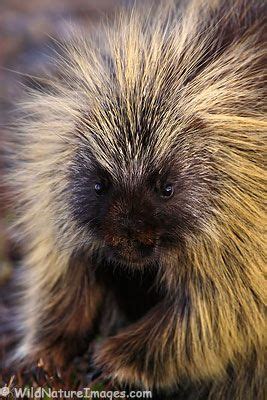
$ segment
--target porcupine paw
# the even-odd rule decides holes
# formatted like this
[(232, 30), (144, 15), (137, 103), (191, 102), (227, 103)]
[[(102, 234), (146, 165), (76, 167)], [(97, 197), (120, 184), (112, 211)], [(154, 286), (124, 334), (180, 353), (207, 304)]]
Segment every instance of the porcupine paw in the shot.
[(143, 347), (137, 346), (137, 342), (132, 341), (128, 338), (123, 336), (117, 336), (105, 340), (94, 356), (95, 362), (98, 368), (102, 370), (105, 377), (113, 380), (120, 384), (132, 385), (149, 387), (153, 387), (153, 379), (152, 374), (149, 374), (148, 364), (146, 361), (146, 351)]

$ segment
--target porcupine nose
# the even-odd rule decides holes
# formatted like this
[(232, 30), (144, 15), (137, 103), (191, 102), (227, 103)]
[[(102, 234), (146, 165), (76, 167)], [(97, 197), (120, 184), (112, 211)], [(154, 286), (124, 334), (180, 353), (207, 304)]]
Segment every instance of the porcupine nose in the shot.
[(155, 238), (152, 230), (145, 226), (144, 222), (141, 220), (132, 221), (128, 219), (124, 223), (124, 234), (131, 243), (135, 250), (139, 252), (142, 256), (147, 257), (152, 254), (155, 247)]

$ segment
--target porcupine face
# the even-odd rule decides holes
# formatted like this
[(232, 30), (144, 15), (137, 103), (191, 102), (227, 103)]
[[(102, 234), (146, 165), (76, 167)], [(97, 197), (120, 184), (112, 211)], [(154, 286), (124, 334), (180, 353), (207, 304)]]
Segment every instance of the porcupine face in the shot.
[[(173, 210), (176, 186), (174, 177), (168, 170), (164, 175), (146, 173), (138, 174), (138, 164), (135, 171), (125, 172), (125, 179), (118, 181), (114, 181), (108, 172), (96, 164), (89, 168), (81, 169), (81, 182), (77, 179), (77, 191), (74, 195), (74, 201), (79, 204), (75, 211), (77, 219), (83, 224), (87, 224), (89, 229), (93, 231), (97, 238), (103, 242), (104, 250), (108, 257), (114, 258), (118, 261), (129, 263), (139, 263), (150, 259), (156, 256), (160, 245), (169, 246), (176, 238), (176, 232), (178, 224), (182, 225), (185, 221), (177, 219), (173, 214)], [(80, 154), (76, 162), (82, 162)], [(78, 185), (84, 183), (83, 187)]]
[[(86, 102), (88, 106), (82, 109), (76, 125), (76, 134), (82, 138), (73, 157), (69, 173), (70, 199), (71, 214), (82, 229), (87, 231), (93, 237), (107, 257), (123, 264), (134, 265), (148, 264), (162, 258), (175, 248), (184, 248), (184, 241), (188, 235), (197, 234), (199, 229), (207, 225), (207, 219), (210, 209), (211, 184), (214, 180), (208, 146), (205, 140), (206, 127), (204, 122), (190, 111), (183, 111), (188, 105), (181, 95), (183, 88), (178, 62), (172, 55), (173, 40), (166, 39), (161, 51), (149, 54), (151, 46), (148, 42), (143, 49), (144, 38), (138, 36), (134, 39), (129, 30), (129, 38), (125, 40), (125, 35), (114, 42), (118, 49), (111, 50), (109, 57), (103, 58), (98, 54), (98, 66), (89, 68), (90, 81), (86, 82)], [(132, 54), (132, 40), (136, 40), (136, 56)], [(91, 69), (97, 78), (97, 82), (91, 83)], [(155, 59), (153, 69), (148, 58)], [(117, 51), (120, 56), (111, 56)], [(154, 40), (163, 41), (161, 36)]]
[(77, 152), (73, 161), (71, 172), (71, 208), (75, 219), (82, 228), (86, 229), (93, 235), (100, 245), (102, 252), (108, 259), (122, 264), (135, 266), (149, 264), (157, 261), (174, 248), (182, 248), (186, 236), (196, 233), (206, 212), (201, 205), (203, 198), (203, 171), (205, 167), (206, 157), (202, 150), (198, 156), (190, 157), (191, 149), (184, 155), (182, 145), (177, 142), (172, 151), (165, 152), (169, 155), (159, 161), (156, 156), (156, 148), (153, 144), (153, 133), (148, 138), (150, 134), (144, 125), (142, 142), (139, 147), (138, 154), (133, 152), (129, 144), (129, 140), (121, 128), (120, 147), (112, 154), (105, 153), (110, 162), (106, 166), (102, 159), (98, 160), (89, 145), (81, 147)]

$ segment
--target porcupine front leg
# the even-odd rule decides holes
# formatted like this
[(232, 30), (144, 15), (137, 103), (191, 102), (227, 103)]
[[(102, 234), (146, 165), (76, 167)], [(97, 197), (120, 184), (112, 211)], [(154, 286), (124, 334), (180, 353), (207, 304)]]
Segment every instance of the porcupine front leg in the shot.
[(23, 290), (23, 304), (19, 311), (18, 318), (16, 322), (20, 333), (20, 340), (15, 356), (16, 362), (21, 360), (24, 364), (35, 361), (41, 357), (58, 366), (65, 365), (84, 348), (88, 348), (89, 341), (94, 334), (95, 324), (103, 298), (103, 288), (98, 285), (88, 265), (80, 261), (70, 261), (62, 255), (57, 255), (52, 251), (44, 257), (36, 253), (29, 254), (26, 261), (28, 264), (24, 272), (25, 286)]
[[(152, 389), (158, 388), (163, 389), (173, 388), (178, 383), (188, 379), (192, 382), (224, 376), (231, 352), (231, 347), (234, 343), (229, 344), (226, 352), (223, 345), (223, 341), (217, 332), (210, 331), (218, 322), (216, 316), (202, 313), (187, 299), (185, 304), (169, 303), (165, 301), (159, 304), (140, 320), (109, 339), (105, 340), (95, 357), (96, 363), (106, 375), (123, 384), (129, 384)], [(208, 310), (204, 303), (199, 305), (203, 310)], [(227, 331), (227, 325), (224, 330)]]

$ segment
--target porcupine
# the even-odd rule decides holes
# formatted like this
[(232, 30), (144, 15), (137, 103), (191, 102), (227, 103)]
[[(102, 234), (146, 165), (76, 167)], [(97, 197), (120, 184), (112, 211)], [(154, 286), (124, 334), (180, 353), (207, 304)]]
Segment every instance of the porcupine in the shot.
[(17, 225), (25, 255), (22, 276), (24, 288), (18, 325), (21, 338), (12, 358), (26, 362), (49, 354), (56, 363), (66, 363), (75, 355), (82, 343), (88, 344), (97, 331), (104, 313), (107, 320), (114, 312), (114, 323), (95, 352), (94, 359), (105, 375), (120, 383), (175, 392), (180, 387), (193, 387), (191, 395), (197, 399), (199, 386), (207, 391), (206, 397), (212, 399), (260, 399), (264, 397), (265, 294), (264, 283), (264, 148), (266, 136), (265, 103), (264, 27), (265, 1), (239, 0), (193, 1), (158, 5), (147, 12), (136, 7), (121, 14), (98, 35), (87, 32), (76, 35), (57, 61), (59, 74), (51, 78), (46, 90), (29, 92), (23, 105), (24, 119), (17, 124), (17, 140), (14, 152), (15, 166), (10, 175), (16, 199)]

